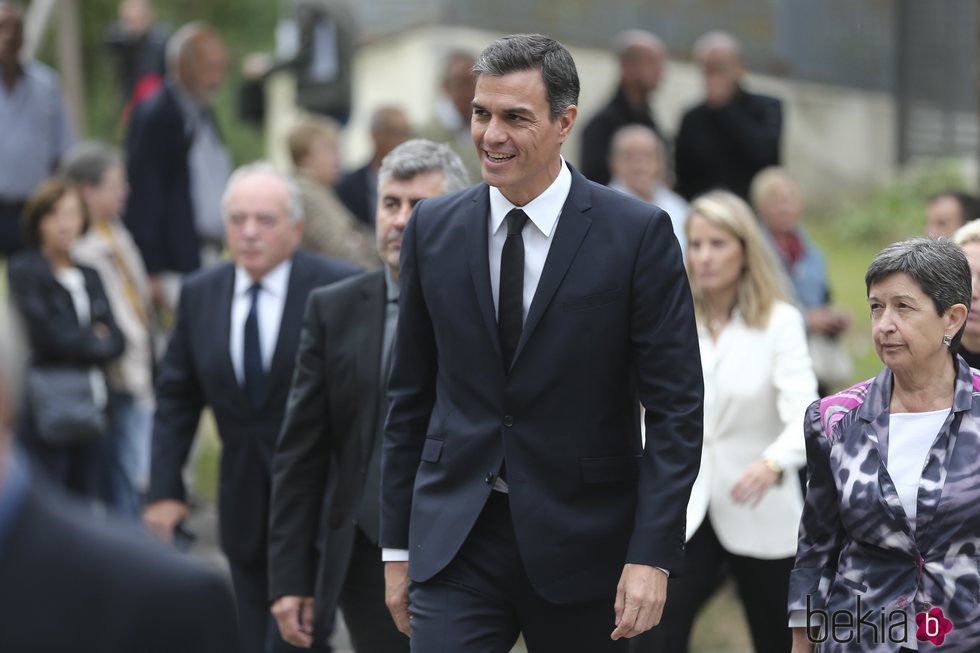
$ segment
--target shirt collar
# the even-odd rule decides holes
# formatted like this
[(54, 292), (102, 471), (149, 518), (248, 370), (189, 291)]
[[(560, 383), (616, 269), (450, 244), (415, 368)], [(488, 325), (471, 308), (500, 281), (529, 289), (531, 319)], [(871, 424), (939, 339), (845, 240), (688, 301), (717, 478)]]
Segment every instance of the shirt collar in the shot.
[(386, 264), (384, 268), (384, 273), (386, 293), (386, 298), (388, 302), (393, 302), (397, 303), (399, 299), (400, 291), (399, 283), (393, 278), (390, 270)]
[(556, 178), (546, 190), (523, 207), (518, 207), (512, 203), (495, 187), (491, 186), (489, 192), (492, 233), (496, 233), (500, 228), (509, 211), (515, 208), (521, 208), (527, 215), (529, 219), (546, 237), (550, 238), (571, 188), (571, 174), (562, 156), (561, 159), (561, 168)]
[[(292, 259), (288, 258), (274, 268), (259, 281), (263, 290), (273, 295), (284, 298), (287, 290), (292, 264)], [(254, 282), (249, 274), (241, 266), (235, 266), (235, 281), (234, 292), (235, 296), (246, 295)]]

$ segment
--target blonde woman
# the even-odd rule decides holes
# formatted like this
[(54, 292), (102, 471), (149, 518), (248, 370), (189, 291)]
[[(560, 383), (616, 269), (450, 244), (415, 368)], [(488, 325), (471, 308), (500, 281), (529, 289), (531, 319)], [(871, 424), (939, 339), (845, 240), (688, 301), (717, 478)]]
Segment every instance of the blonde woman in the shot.
[(955, 243), (963, 249), (970, 268), (972, 284), (972, 300), (960, 346), (959, 355), (973, 368), (980, 368), (980, 221), (971, 221), (957, 230), (953, 238)]
[(693, 203), (687, 225), (687, 268), (695, 304), (705, 388), (704, 441), (701, 468), (688, 505), (685, 573), (671, 579), (662, 623), (631, 650), (685, 653), (695, 617), (729, 573), (734, 577), (746, 612), (756, 652), (788, 653), (792, 638), (785, 619), (785, 602), (797, 541), (797, 530), (803, 504), (797, 471), (805, 462), (802, 422), (807, 405), (818, 397), (807, 347), (804, 320), (799, 311), (787, 302), (775, 260), (749, 206), (734, 194), (718, 191), (702, 196)]

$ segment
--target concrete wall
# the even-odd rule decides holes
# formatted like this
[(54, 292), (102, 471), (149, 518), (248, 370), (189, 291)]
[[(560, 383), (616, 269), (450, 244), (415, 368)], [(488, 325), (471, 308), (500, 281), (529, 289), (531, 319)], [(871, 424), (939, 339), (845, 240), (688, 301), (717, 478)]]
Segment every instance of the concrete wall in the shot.
[[(783, 161), (803, 181), (813, 200), (822, 204), (852, 196), (890, 179), (894, 174), (896, 118), (892, 100), (887, 94), (749, 75), (747, 88), (779, 97), (784, 101), (785, 119)], [(448, 51), (462, 47), (477, 52), (500, 34), (494, 32), (443, 26), (422, 26), (368, 43), (359, 51), (355, 65), (355, 92), (353, 114), (344, 135), (343, 149), (345, 162), (350, 168), (361, 164), (369, 155), (368, 121), (371, 111), (384, 103), (403, 106), (414, 124), (427, 123), (437, 94), (443, 59)], [(586, 121), (605, 103), (618, 82), (615, 59), (602, 49), (571, 47), (582, 83), (577, 131), (580, 135)], [(654, 101), (655, 114), (668, 133), (676, 132), (683, 110), (701, 99), (701, 82), (696, 68), (688, 63), (672, 62)], [(270, 131), (270, 145), (281, 143), (282, 124), (289, 111), (279, 112)], [(565, 148), (565, 157), (574, 164), (578, 163), (579, 141), (575, 132)], [(275, 159), (282, 160), (281, 148), (277, 144)], [(273, 104), (288, 106), (281, 97)]]

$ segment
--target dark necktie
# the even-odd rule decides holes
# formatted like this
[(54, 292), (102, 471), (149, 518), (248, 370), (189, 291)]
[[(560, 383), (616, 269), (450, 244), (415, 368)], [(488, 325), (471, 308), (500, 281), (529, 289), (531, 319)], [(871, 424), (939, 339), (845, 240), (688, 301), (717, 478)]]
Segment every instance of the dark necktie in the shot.
[(245, 322), (244, 331), (243, 363), (245, 392), (252, 406), (258, 407), (264, 395), (265, 381), (265, 371), (263, 365), (259, 335), (258, 314), (258, 297), (261, 286), (256, 283), (249, 288), (250, 300), (250, 308)]
[(523, 328), (524, 256), (524, 245), (522, 231), (529, 217), (521, 209), (513, 209), (506, 215), (507, 235), (501, 255), (500, 276), (498, 304), (498, 326), (505, 371), (510, 369)]

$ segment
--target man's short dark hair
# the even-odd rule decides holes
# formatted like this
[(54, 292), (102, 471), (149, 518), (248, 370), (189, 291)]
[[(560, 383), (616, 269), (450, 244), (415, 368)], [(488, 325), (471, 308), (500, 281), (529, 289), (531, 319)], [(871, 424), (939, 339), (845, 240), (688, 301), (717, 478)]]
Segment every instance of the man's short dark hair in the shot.
[(574, 61), (567, 49), (560, 42), (540, 34), (518, 34), (500, 38), (489, 45), (479, 56), (472, 70), (478, 79), (483, 74), (498, 76), (530, 70), (540, 70), (543, 79), (550, 108), (550, 119), (555, 122), (570, 106), (578, 103), (580, 85)]
[(931, 204), (937, 200), (946, 197), (954, 199), (959, 206), (962, 223), (964, 224), (980, 218), (980, 199), (973, 195), (965, 192), (952, 190), (947, 190), (929, 197), (927, 204)]

